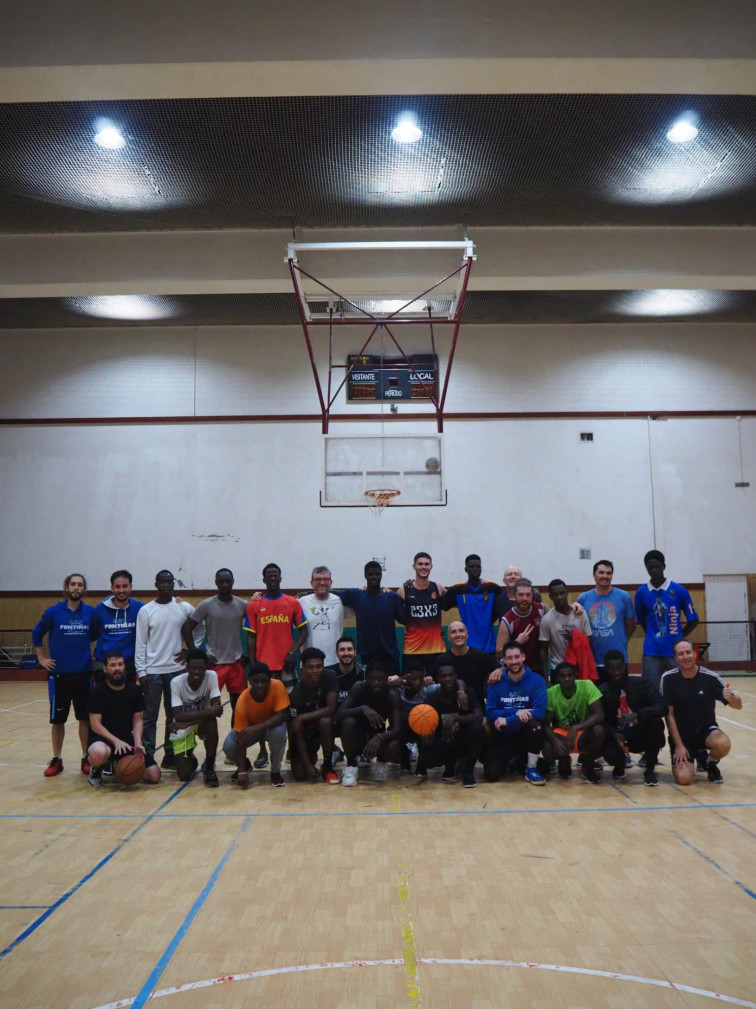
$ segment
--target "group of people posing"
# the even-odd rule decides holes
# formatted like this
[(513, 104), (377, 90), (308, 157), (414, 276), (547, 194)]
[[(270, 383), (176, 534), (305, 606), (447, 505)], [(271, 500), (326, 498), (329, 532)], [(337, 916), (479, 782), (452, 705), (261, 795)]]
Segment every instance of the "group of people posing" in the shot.
[[(382, 565), (368, 562), (363, 587), (333, 591), (331, 572), (323, 565), (312, 570), (311, 592), (298, 598), (281, 592), (281, 568), (272, 562), (262, 570), (264, 589), (247, 601), (233, 595), (233, 572), (220, 568), (215, 577), (217, 592), (194, 607), (174, 595), (175, 579), (168, 569), (156, 574), (156, 597), (146, 604), (132, 598), (132, 575), (123, 568), (111, 575), (111, 594), (94, 608), (83, 602), (87, 581), (78, 573), (65, 578), (63, 600), (44, 612), (32, 635), (39, 662), (48, 672), (53, 755), (44, 772), (49, 778), (61, 773), (65, 724), (73, 704), (82, 747), (81, 770), (97, 788), (116, 757), (133, 752), (145, 759), (144, 782), (155, 783), (166, 768), (188, 781), (200, 768), (194, 749), (203, 741), (202, 775), (208, 788), (219, 784), (216, 766), (225, 687), (233, 721), (222, 746), (234, 782), (246, 789), (252, 769), (270, 767), (271, 785), (285, 784), (281, 771), (286, 749), (294, 779), (356, 785), (361, 765), (378, 781), (388, 777), (390, 763), (421, 778), (441, 766), (443, 780), (474, 787), (478, 760), (489, 782), (513, 772), (540, 786), (554, 773), (565, 779), (572, 775), (574, 754), (584, 781), (598, 785), (605, 760), (615, 781), (624, 777), (633, 752), (641, 754), (645, 785), (655, 786), (666, 717), (675, 780), (687, 785), (701, 769), (713, 783), (722, 781), (719, 763), (731, 744), (714, 719), (716, 700), (739, 709), (743, 702), (717, 674), (700, 665), (688, 637), (699, 621), (687, 589), (666, 578), (664, 556), (654, 549), (643, 558), (650, 580), (631, 597), (613, 584), (613, 564), (605, 559), (593, 565), (595, 587), (571, 604), (566, 584), (558, 578), (549, 583), (550, 610), (518, 568), (507, 568), (502, 585), (483, 580), (481, 558), (471, 553), (465, 560), (466, 581), (446, 588), (431, 579), (432, 558), (422, 551), (413, 560), (413, 576), (394, 592), (382, 588)], [(645, 633), (642, 677), (627, 674), (627, 644), (638, 623)], [(166, 715), (162, 762), (158, 767), (156, 729), (162, 702)], [(355, 614), (356, 643), (344, 633), (345, 606)], [(461, 618), (448, 624), (448, 649), (442, 633), (443, 612), (456, 608)], [(410, 717), (419, 704), (436, 712), (431, 720)], [(403, 650), (398, 645), (396, 624), (404, 625)], [(47, 634), (49, 659), (42, 649)]]

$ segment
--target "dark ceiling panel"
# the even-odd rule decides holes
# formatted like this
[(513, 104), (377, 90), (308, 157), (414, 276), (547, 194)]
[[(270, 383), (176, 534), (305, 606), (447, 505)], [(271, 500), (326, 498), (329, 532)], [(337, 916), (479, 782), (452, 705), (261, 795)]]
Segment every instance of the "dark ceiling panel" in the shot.
[[(683, 322), (756, 322), (756, 291), (696, 291), (674, 292), (642, 291), (474, 291), (469, 293), (465, 306), (463, 324), (566, 324)], [(172, 314), (146, 320), (112, 319), (80, 314), (67, 298), (0, 299), (0, 329), (129, 327), (151, 329), (155, 327), (184, 326), (299, 325), (294, 294), (226, 294), (143, 297), (141, 302), (157, 314), (168, 311)]]
[[(756, 99), (750, 96), (472, 95), (173, 100), (1, 105), (0, 232), (22, 232), (175, 229), (488, 225), (756, 225)], [(689, 144), (671, 145), (664, 134), (677, 115), (690, 108), (700, 115), (700, 135)], [(416, 145), (398, 145), (389, 137), (398, 113), (411, 108), (425, 134)], [(119, 125), (130, 139), (120, 151), (103, 150), (91, 141), (101, 117)]]

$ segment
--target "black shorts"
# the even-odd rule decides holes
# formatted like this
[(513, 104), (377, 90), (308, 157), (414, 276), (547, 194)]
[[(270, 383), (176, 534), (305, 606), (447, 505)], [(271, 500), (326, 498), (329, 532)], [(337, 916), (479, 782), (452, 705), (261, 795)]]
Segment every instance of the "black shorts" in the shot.
[[(114, 746), (112, 742), (90, 731), (87, 742), (87, 748), (96, 743), (102, 743), (107, 746), (110, 752), (109, 761), (113, 762), (121, 757), (130, 755), (133, 751), (133, 741), (130, 742), (129, 748), (126, 752), (121, 754), (116, 757), (114, 753)], [(154, 757), (149, 754), (145, 754), (145, 767), (147, 768), (155, 765), (156, 761)]]
[[(708, 726), (692, 729), (680, 730), (681, 737), (684, 745), (691, 757), (695, 760), (696, 755), (701, 751), (706, 749), (706, 740), (712, 731), (719, 731), (719, 727), (715, 722)], [(670, 736), (670, 746), (673, 756), (675, 747), (674, 742)]]
[(88, 721), (88, 697), (90, 689), (90, 673), (54, 673), (48, 676), (48, 691), (50, 706), (50, 724), (65, 724), (69, 716), (71, 705), (73, 703), (75, 718), (80, 721)]

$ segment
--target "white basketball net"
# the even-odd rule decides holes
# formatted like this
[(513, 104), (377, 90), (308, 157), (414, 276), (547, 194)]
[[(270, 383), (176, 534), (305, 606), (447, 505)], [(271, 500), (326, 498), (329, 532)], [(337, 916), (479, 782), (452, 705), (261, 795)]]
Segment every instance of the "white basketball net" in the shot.
[(374, 516), (380, 517), (386, 507), (399, 497), (401, 493), (399, 489), (371, 489), (364, 492), (364, 497), (370, 509)]

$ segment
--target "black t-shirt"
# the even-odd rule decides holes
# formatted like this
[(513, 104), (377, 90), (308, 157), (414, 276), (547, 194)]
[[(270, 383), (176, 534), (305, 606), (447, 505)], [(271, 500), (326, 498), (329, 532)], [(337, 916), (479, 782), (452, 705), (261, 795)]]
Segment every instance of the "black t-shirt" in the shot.
[(485, 700), (488, 678), (490, 674), (498, 665), (496, 657), (479, 649), (469, 648), (465, 655), (455, 655), (451, 650), (447, 651), (440, 661), (451, 660), (457, 671), (459, 677), (481, 700)]
[(365, 680), (365, 667), (359, 663), (355, 663), (352, 672), (345, 674), (341, 674), (339, 664), (336, 663), (325, 667), (327, 672), (333, 672), (337, 678), (338, 697), (337, 702), (339, 704), (343, 703), (347, 698), (354, 684)]
[(663, 674), (661, 684), (663, 699), (672, 710), (682, 737), (693, 735), (716, 723), (715, 707), (717, 699), (725, 703), (723, 695), (724, 683), (717, 674), (703, 667), (699, 667), (697, 674), (691, 678), (685, 678), (677, 668)]
[(363, 705), (370, 707), (387, 722), (388, 722), (398, 700), (397, 692), (392, 688), (388, 688), (380, 694), (375, 694), (369, 690), (367, 682), (362, 681), (355, 685), (352, 705), (356, 707)]
[(451, 696), (444, 696), (441, 691), (440, 685), (434, 685), (426, 689), (426, 696), (423, 702), (433, 707), (439, 714), (439, 724), (434, 736), (441, 737), (443, 716), (447, 714), (453, 714), (468, 715), (480, 706), (475, 691), (467, 687), (468, 705), (467, 711), (462, 712), (459, 707), (456, 690)]
[(295, 717), (299, 714), (314, 711), (325, 707), (327, 703), (327, 695), (339, 692), (337, 678), (334, 673), (326, 669), (318, 687), (310, 687), (301, 679), (290, 692), (290, 716)]
[(105, 682), (98, 684), (90, 691), (88, 699), (88, 710), (90, 714), (97, 714), (101, 716), (103, 726), (110, 733), (125, 742), (133, 743), (133, 715), (144, 710), (144, 699), (141, 689), (135, 684), (127, 682), (122, 690), (114, 690)]

